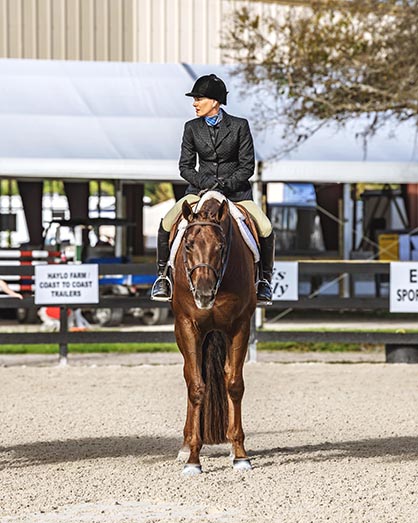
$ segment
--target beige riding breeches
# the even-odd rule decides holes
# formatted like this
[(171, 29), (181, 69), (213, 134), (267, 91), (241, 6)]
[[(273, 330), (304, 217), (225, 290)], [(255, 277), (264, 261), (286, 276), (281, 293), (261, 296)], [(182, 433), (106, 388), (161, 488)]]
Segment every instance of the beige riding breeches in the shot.
[(176, 203), (167, 213), (164, 217), (162, 221), (162, 226), (165, 231), (169, 232), (174, 224), (176, 222), (182, 211), (182, 204), (186, 201), (190, 204), (194, 203), (200, 200), (199, 196), (192, 194), (188, 194), (176, 202)]
[[(268, 237), (272, 231), (272, 226), (270, 221), (261, 209), (251, 200), (245, 200), (243, 201), (237, 202), (245, 208), (253, 219), (260, 237)], [(169, 232), (174, 223), (176, 222), (182, 211), (183, 202), (186, 201), (191, 204), (200, 200), (199, 196), (192, 194), (188, 194), (179, 200), (168, 212), (162, 220), (162, 226), (165, 231)]]

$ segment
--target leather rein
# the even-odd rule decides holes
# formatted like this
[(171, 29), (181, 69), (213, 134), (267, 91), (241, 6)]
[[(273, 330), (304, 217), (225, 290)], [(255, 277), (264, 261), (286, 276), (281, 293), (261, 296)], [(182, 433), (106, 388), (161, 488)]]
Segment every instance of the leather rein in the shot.
[(187, 278), (191, 292), (195, 295), (196, 289), (192, 281), (192, 275), (195, 270), (202, 267), (208, 268), (215, 274), (216, 280), (215, 286), (213, 290), (215, 296), (216, 295), (221, 283), (227, 267), (230, 253), (232, 230), (232, 218), (229, 216), (228, 236), (226, 236), (224, 231), (220, 224), (211, 222), (199, 221), (190, 223), (186, 226), (184, 234), (184, 240), (186, 235), (187, 230), (194, 226), (210, 226), (219, 229), (221, 233), (223, 246), (222, 248), (221, 267), (219, 271), (212, 265), (208, 263), (200, 263), (195, 265), (191, 268), (188, 267), (187, 260), (187, 255), (185, 245), (185, 241), (183, 247), (183, 260)]

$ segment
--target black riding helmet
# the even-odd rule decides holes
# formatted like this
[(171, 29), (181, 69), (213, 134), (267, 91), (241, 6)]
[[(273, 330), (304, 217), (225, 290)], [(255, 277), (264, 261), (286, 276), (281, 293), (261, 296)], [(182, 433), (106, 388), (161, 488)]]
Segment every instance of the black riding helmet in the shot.
[(186, 92), (186, 96), (197, 97), (204, 97), (209, 98), (215, 100), (224, 105), (228, 104), (227, 103), (227, 90), (224, 82), (218, 77), (214, 74), (210, 74), (202, 76), (196, 80), (191, 92), (187, 93)]

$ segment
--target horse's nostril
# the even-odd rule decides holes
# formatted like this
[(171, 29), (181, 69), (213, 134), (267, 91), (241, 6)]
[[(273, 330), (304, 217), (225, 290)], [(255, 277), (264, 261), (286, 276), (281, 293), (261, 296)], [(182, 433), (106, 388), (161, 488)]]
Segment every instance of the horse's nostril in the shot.
[(204, 301), (209, 301), (211, 298), (211, 293), (197, 292), (196, 291), (196, 296), (199, 300)]
[(198, 291), (195, 295), (195, 301), (199, 308), (204, 308), (204, 309), (212, 307), (215, 299), (215, 293), (212, 291), (205, 291), (207, 292)]

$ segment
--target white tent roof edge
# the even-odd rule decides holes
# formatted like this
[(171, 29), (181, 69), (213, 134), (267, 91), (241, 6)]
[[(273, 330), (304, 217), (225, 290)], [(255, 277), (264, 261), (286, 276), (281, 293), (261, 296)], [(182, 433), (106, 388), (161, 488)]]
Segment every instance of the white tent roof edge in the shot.
[(70, 159), (62, 158), (58, 159), (40, 158), (0, 158), (0, 177), (26, 178), (77, 179), (104, 179), (135, 181), (184, 181), (179, 177), (178, 162), (170, 160), (136, 160)]
[[(142, 182), (153, 181), (183, 182), (178, 169), (178, 160), (184, 123), (193, 116), (191, 100), (184, 96), (194, 82), (191, 77), (215, 71), (225, 78), (230, 88), (227, 110), (252, 120), (258, 103), (249, 90), (248, 97), (242, 97), (241, 82), (228, 65), (164, 64), (128, 62), (91, 62), (21, 59), (0, 59), (0, 122), (3, 133), (0, 143), (0, 177), (23, 179), (110, 179)], [(418, 163), (417, 128), (410, 122), (394, 129), (389, 125), (370, 140), (367, 149), (367, 160), (363, 162), (363, 143), (354, 138), (365, 122), (360, 117), (344, 129), (324, 128), (281, 161), (274, 160), (284, 130), (283, 123), (272, 128), (252, 129), (257, 157), (264, 162), (260, 171), (264, 182), (418, 183)]]
[(261, 180), (265, 182), (293, 182), (326, 183), (393, 183), (397, 184), (406, 183), (418, 183), (418, 162), (401, 162), (341, 161), (278, 161), (276, 162), (265, 162), (261, 171)]
[[(142, 160), (86, 159), (14, 158), (0, 158), (0, 177), (24, 179), (44, 178), (69, 180), (74, 179), (106, 179), (131, 181), (178, 182), (184, 182), (180, 176), (177, 161), (169, 160)], [(418, 162), (367, 162), (345, 161), (284, 161), (263, 162), (261, 170), (261, 181), (266, 182), (355, 183), (418, 183)]]

